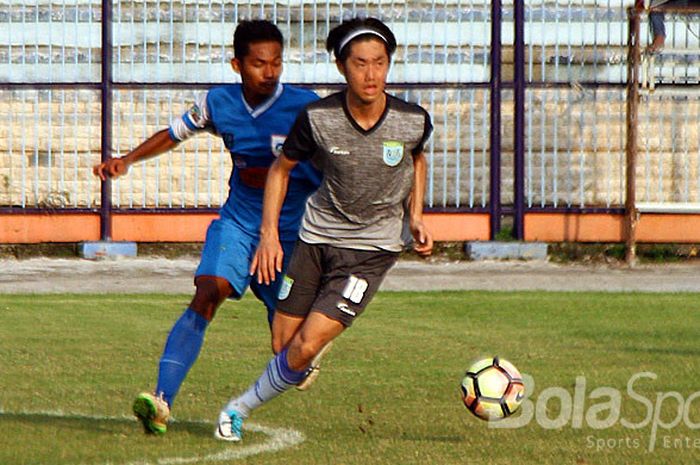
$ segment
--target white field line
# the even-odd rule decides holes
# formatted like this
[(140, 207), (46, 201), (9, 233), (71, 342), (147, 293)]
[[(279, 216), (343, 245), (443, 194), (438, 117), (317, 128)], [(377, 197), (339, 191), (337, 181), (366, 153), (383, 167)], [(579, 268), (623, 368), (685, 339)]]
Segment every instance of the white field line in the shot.
[[(257, 433), (261, 433), (269, 437), (261, 444), (246, 445), (234, 444), (220, 452), (202, 456), (184, 457), (169, 457), (159, 459), (155, 462), (142, 461), (128, 462), (123, 465), (160, 465), (183, 464), (202, 462), (219, 462), (236, 460), (260, 454), (279, 451), (302, 443), (305, 439), (302, 433), (292, 429), (268, 427), (252, 423), (244, 424), (244, 430)], [(71, 419), (83, 419), (105, 421), (116, 420), (121, 421), (134, 419), (129, 416), (115, 416), (87, 415), (71, 413), (67, 413), (60, 411), (8, 411), (0, 408), (0, 414), (23, 415), (40, 415), (54, 418)], [(208, 424), (212, 425), (213, 432), (214, 422), (203, 420), (185, 420), (181, 422)], [(117, 465), (113, 462), (106, 462), (105, 465)]]

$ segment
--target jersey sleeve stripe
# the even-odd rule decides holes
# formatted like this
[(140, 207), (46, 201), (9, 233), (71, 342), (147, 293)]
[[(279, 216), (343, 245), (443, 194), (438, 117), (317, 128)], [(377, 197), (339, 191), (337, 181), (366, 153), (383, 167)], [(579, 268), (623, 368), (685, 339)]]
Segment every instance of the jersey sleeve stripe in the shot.
[(196, 131), (201, 128), (197, 127), (194, 122), (191, 121), (188, 111), (188, 113), (183, 114), (182, 119), (183, 121), (187, 127), (189, 129), (192, 131)]
[(196, 96), (195, 101), (188, 111), (173, 120), (170, 126), (170, 130), (176, 141), (182, 141), (186, 140), (196, 133), (202, 130), (211, 130), (211, 124), (209, 118), (207, 104), (207, 98), (208, 92)]
[(174, 132), (172, 127), (169, 127), (168, 130), (168, 134), (171, 140), (175, 142), (181, 142), (181, 141), (176, 135)]

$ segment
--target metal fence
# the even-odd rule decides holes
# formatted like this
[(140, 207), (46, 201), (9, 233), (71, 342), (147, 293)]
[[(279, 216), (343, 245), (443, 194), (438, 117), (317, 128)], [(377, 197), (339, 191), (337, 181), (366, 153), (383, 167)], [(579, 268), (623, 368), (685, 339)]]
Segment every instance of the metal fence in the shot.
[[(230, 68), (232, 33), (239, 19), (263, 17), (275, 20), (286, 38), (284, 81), (309, 86), (323, 93), (342, 81), (323, 45), (328, 29), (354, 15), (375, 15), (389, 24), (400, 42), (390, 76), (392, 92), (427, 107), (434, 119), (435, 132), (428, 149), (430, 167), (426, 206), (454, 211), (486, 210), (500, 215), (502, 207), (519, 203), (517, 183), (522, 181), (522, 207), (528, 209), (620, 208), (624, 201), (624, 166), (627, 9), (634, 0), (533, 0), (519, 4), (481, 0), (326, 2), (298, 1), (214, 2), (210, 0), (104, 1), (0, 0), (0, 203), (8, 212), (35, 208), (92, 209), (216, 208), (225, 200), (231, 160), (218, 139), (202, 136), (189, 141), (172, 153), (133, 167), (129, 175), (114, 182), (110, 193), (92, 176), (90, 168), (106, 152), (121, 156), (184, 110), (196, 92), (216, 84), (238, 80)], [(700, 175), (696, 168), (698, 99), (686, 96), (655, 103), (660, 98), (650, 94), (641, 145), (647, 159), (639, 178), (640, 197), (659, 202), (692, 201), (700, 195)], [(670, 17), (669, 43), (692, 46), (696, 26)], [(693, 55), (685, 55), (686, 83), (693, 75)], [(522, 30), (522, 63), (518, 63), (517, 27)], [(658, 60), (658, 76), (677, 64)], [(517, 137), (523, 145), (522, 168), (517, 168)], [(515, 110), (519, 85), (524, 87), (523, 106)], [(523, 16), (518, 20), (515, 5), (521, 5)], [(518, 135), (518, 118), (523, 118), (522, 134)], [(649, 36), (645, 22), (643, 36)]]

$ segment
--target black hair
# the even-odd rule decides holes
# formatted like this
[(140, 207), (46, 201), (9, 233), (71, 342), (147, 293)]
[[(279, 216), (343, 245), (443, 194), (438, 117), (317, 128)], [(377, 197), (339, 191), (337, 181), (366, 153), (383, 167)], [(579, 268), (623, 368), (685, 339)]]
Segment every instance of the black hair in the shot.
[(234, 52), (235, 57), (241, 60), (249, 53), (249, 45), (252, 43), (269, 41), (278, 42), (283, 48), (283, 35), (275, 24), (266, 20), (244, 20), (239, 23), (235, 30), (233, 42)]
[(376, 35), (369, 33), (359, 35), (351, 40), (347, 45), (340, 49), (340, 47), (345, 38), (358, 29), (369, 29), (375, 31), (387, 40), (383, 40), (389, 60), (397, 48), (396, 39), (392, 31), (380, 20), (372, 17), (366, 18), (354, 18), (337, 26), (330, 31), (326, 43), (326, 48), (328, 52), (332, 51), (338, 61), (343, 62), (347, 59), (350, 49), (349, 45), (357, 40), (365, 40), (371, 37), (379, 38)]

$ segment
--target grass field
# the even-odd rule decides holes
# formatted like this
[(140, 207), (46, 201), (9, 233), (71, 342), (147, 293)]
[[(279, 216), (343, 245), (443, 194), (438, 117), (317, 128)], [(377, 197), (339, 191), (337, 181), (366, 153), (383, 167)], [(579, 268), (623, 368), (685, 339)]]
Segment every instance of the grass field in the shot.
[[(393, 464), (695, 464), (700, 453), (700, 403), (698, 372), (700, 368), (700, 296), (693, 294), (622, 294), (445, 292), (441, 293), (380, 293), (357, 324), (336, 342), (317, 384), (307, 393), (291, 392), (255, 412), (249, 421), (253, 426), (292, 430), (304, 435), (301, 444), (286, 446), (270, 431), (247, 431), (243, 444), (223, 444), (212, 438), (213, 422), (222, 403), (255, 379), (270, 356), (267, 329), (261, 306), (252, 298), (224, 305), (209, 331), (202, 354), (183, 387), (174, 408), (175, 421), (164, 438), (145, 436), (129, 414), (133, 395), (154, 385), (157, 362), (166, 334), (188, 300), (186, 296), (154, 295), (102, 295), (0, 296), (0, 465), (17, 465), (202, 463), (382, 465)], [(497, 354), (509, 359), (536, 381), (530, 397), (537, 415), (524, 426), (516, 429), (493, 429), (470, 415), (460, 402), (458, 386), (465, 367), (477, 356)], [(556, 397), (543, 403), (544, 396), (559, 387), (584, 404), (579, 428)], [(600, 388), (617, 389), (622, 417), (641, 426), (631, 430), (615, 420), (614, 403)], [(666, 425), (672, 424), (679, 407), (686, 406), (686, 420), (669, 429), (652, 427), (656, 412)], [(630, 394), (626, 388), (634, 374), (647, 371), (659, 377), (637, 379)], [(595, 416), (613, 419), (607, 429), (591, 428)], [(585, 377), (585, 388), (575, 392), (576, 377)], [(551, 428), (558, 417), (563, 419), (560, 428)], [(267, 451), (275, 443), (284, 450)]]

